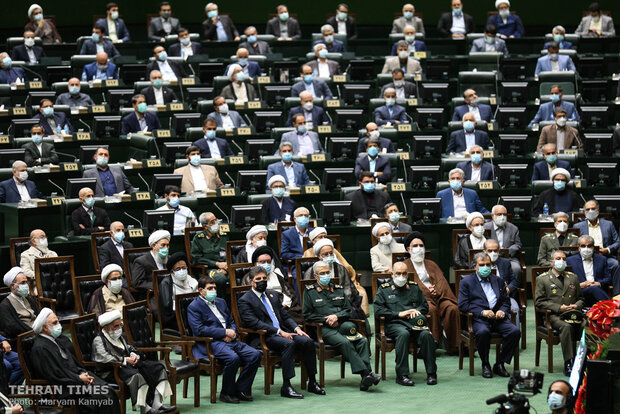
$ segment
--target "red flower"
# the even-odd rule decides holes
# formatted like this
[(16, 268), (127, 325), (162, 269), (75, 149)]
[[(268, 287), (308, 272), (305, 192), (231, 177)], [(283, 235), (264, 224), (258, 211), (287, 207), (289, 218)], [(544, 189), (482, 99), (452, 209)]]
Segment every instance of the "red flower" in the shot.
[(606, 301), (601, 301), (594, 305), (586, 315), (589, 320), (589, 324), (590, 328), (595, 335), (607, 340), (610, 335), (612, 330), (612, 325), (616, 317), (620, 317), (620, 301), (616, 300), (608, 300)]

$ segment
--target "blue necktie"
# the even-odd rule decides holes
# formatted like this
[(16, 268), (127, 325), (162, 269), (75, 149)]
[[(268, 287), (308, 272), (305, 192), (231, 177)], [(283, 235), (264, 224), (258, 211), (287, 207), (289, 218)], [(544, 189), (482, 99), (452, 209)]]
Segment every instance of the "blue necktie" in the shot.
[(271, 307), (268, 302), (266, 297), (264, 293), (262, 294), (261, 295), (261, 299), (272, 321), (273, 326), (277, 329), (279, 330), (280, 326), (278, 321)]

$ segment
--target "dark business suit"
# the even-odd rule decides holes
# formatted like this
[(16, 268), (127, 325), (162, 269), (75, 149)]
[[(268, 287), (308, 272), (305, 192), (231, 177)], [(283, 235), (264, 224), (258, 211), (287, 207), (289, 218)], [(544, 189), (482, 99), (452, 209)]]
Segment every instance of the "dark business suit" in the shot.
[(255, 46), (251, 44), (246, 41), (239, 44), (238, 48), (243, 48), (247, 49), (250, 55), (264, 55), (273, 53), (268, 43), (264, 41), (257, 40)]
[[(127, 194), (135, 192), (135, 188), (131, 184), (124, 173), (121, 167), (114, 165), (108, 166), (108, 167), (113, 177), (117, 192), (125, 191)], [(83, 178), (95, 178), (96, 180), (95, 197), (104, 197), (105, 194), (98, 166), (95, 168), (84, 170)]]
[(165, 32), (163, 24), (163, 18), (160, 16), (151, 18), (148, 33), (148, 37), (150, 41), (160, 42), (159, 41), (169, 35), (178, 33), (180, 27), (180, 23), (178, 18), (173, 17), (169, 17), (168, 20), (171, 27), (169, 32)]
[(505, 282), (510, 292), (509, 296), (516, 298), (517, 294), (517, 290), (520, 286), (520, 277), (513, 272), (511, 267), (511, 263), (509, 259), (500, 256), (495, 263), (492, 263), (492, 268), (496, 268), (496, 275), (502, 278)]
[[(94, 215), (94, 221), (92, 221), (90, 216), (86, 210), (81, 206), (74, 209), (71, 215), (71, 220), (73, 231), (73, 235), (78, 236), (85, 235), (89, 235), (94, 232), (104, 231), (109, 229), (111, 221), (106, 210), (97, 206), (93, 206), (92, 208)], [(84, 226), (84, 228), (80, 228), (80, 224)], [(103, 230), (98, 228), (103, 226)]]
[(486, 26), (493, 25), (496, 27), (498, 35), (503, 35), (507, 37), (514, 36), (514, 38), (520, 38), (524, 36), (524, 27), (520, 17), (514, 13), (510, 13), (504, 24), (502, 17), (498, 14), (494, 14), (490, 16), (487, 21)]
[[(58, 164), (58, 156), (55, 151), (54, 145), (50, 143), (42, 142), (41, 147), (41, 153), (37, 146), (33, 142), (29, 142), (21, 147), (25, 150), (25, 156), (24, 160), (29, 167), (37, 166), (47, 164)], [(41, 161), (37, 161), (38, 158)]]
[[(603, 218), (599, 218), (598, 221), (602, 237), (603, 247), (609, 249), (609, 255), (606, 256), (608, 268), (613, 281), (614, 289), (614, 295), (617, 295), (620, 291), (620, 273), (617, 255), (620, 244), (618, 234), (613, 223)], [(579, 229), (582, 235), (589, 235), (589, 228), (588, 221), (585, 220), (574, 225), (574, 227)]]
[[(281, 258), (284, 260), (295, 260), (295, 259), (303, 256), (302, 244), (301, 244), (296, 225), (284, 231), (281, 235)], [(307, 227), (305, 234), (308, 235), (314, 229), (311, 227)]]
[(390, 114), (389, 108), (386, 104), (385, 106), (377, 107), (374, 111), (374, 115), (375, 123), (380, 126), (385, 124), (389, 122), (393, 125), (397, 121), (401, 123), (407, 122), (408, 118), (407, 117), (405, 108), (399, 105), (393, 105), (391, 109), (392, 113)]
[[(493, 114), (491, 106), (484, 104), (479, 104), (478, 108), (480, 115), (482, 121), (491, 122), (492, 116)], [(470, 112), (469, 106), (467, 104), (456, 106), (452, 117), (452, 121), (462, 121), (463, 117), (466, 113)]]
[[(313, 127), (324, 124), (329, 124), (330, 122), (323, 108), (319, 106), (314, 105), (312, 109), (312, 123)], [(305, 111), (302, 106), (297, 106), (290, 109), (288, 119), (286, 123), (287, 126), (292, 126), (293, 117), (300, 113), (305, 115)]]
[[(168, 50), (168, 55), (171, 56), (176, 57), (181, 56), (182, 46), (181, 44), (177, 42), (171, 45), (170, 46)], [(190, 44), (192, 49), (193, 55), (197, 55), (202, 54), (202, 50), (199, 42), (191, 42)]]
[[(346, 33), (347, 39), (351, 40), (357, 38), (357, 32), (355, 20), (354, 18), (348, 15), (345, 23), (346, 27)], [(327, 24), (330, 24), (334, 29), (334, 33), (338, 33), (338, 21), (336, 16), (332, 16), (327, 20)]]
[[(336, 75), (340, 75), (341, 73), (340, 67), (338, 63), (338, 62), (332, 60), (326, 59), (326, 62), (329, 68), (330, 77)], [(319, 60), (315, 59), (305, 63), (312, 68), (314, 76), (319, 76), (318, 61)]]
[[(100, 246), (97, 249), (99, 260), (99, 265), (101, 269), (110, 264), (116, 264), (122, 267), (123, 265), (123, 258), (115, 246), (115, 241), (109, 239)], [(133, 244), (127, 241), (122, 242), (123, 249), (129, 249), (133, 248)]]
[[(425, 44), (423, 41), (415, 40), (414, 40), (414, 47), (416, 52), (424, 51), (428, 51)], [(399, 41), (395, 42), (394, 41), (391, 51), (390, 55), (393, 56), (397, 56), (398, 42)]]
[(28, 80), (24, 70), (19, 67), (13, 67), (7, 68), (0, 69), (0, 84), (7, 84), (16, 83), (16, 79), (20, 79), (24, 82)]
[[(403, 88), (404, 88), (404, 92), (405, 98), (414, 97), (418, 96), (417, 86), (413, 83), (408, 81), (405, 81)], [(393, 88), (396, 89), (396, 88), (393, 82), (390, 82), (382, 87), (380, 94), (380, 96), (384, 96), (385, 92), (385, 90), (389, 88)]]
[[(218, 15), (219, 19), (228, 38), (227, 41), (234, 41), (235, 37), (239, 37), (239, 33), (229, 16), (225, 15)], [(212, 20), (208, 18), (202, 22), (203, 32), (203, 39), (211, 41), (221, 41), (218, 38), (217, 28), (217, 24), (213, 24)]]
[[(183, 78), (188, 76), (182, 64), (178, 62), (167, 59), (168, 64), (178, 79)], [(151, 62), (146, 66), (146, 78), (149, 79), (151, 71), (156, 70), (161, 71), (158, 61), (155, 60)]]
[(159, 269), (151, 252), (147, 252), (135, 259), (131, 267), (131, 273), (132, 287), (144, 293), (149, 289), (153, 289), (152, 278), (152, 272)]
[[(130, 36), (125, 23), (122, 18), (117, 18), (114, 22), (116, 27), (116, 31), (118, 39), (126, 42), (130, 40)], [(96, 25), (102, 25), (105, 29), (105, 34), (109, 35), (108, 22), (107, 18), (101, 18), (97, 20)]]
[[(156, 103), (154, 88), (153, 86), (149, 86), (149, 87), (142, 89), (140, 93), (145, 96), (146, 101), (147, 105), (155, 105)], [(162, 92), (164, 103), (165, 105), (174, 101), (178, 101), (177, 97), (173, 90), (173, 89), (166, 87), (162, 87)]]
[[(130, 114), (126, 116), (122, 119), (122, 134), (126, 135), (129, 133), (137, 133), (142, 131), (136, 112), (135, 111)], [(144, 114), (144, 118), (146, 122), (148, 132), (158, 129), (162, 128), (159, 120), (156, 114), (147, 111)]]
[[(81, 77), (82, 81), (87, 81), (92, 80), (96, 77), (97, 73), (97, 62), (92, 62), (92, 63), (85, 65)], [(112, 62), (108, 62), (106, 70), (106, 79), (118, 79), (118, 74), (116, 65)], [(148, 79), (148, 73), (147, 76)]]
[[(200, 138), (192, 144), (200, 149), (202, 158), (212, 158), (210, 149), (207, 143), (207, 138)], [(216, 137), (215, 140), (218, 146), (220, 153), (221, 157), (232, 156), (234, 155), (228, 143), (225, 139)]]
[[(452, 12), (448, 12), (441, 15), (441, 16), (438, 22), (437, 28), (439, 32), (441, 37), (449, 38), (453, 36), (451, 30), (453, 21), (453, 17)], [(468, 13), (463, 13), (466, 34), (474, 32), (475, 28), (473, 19)]]
[[(374, 172), (382, 172), (383, 174), (377, 176), (377, 180), (381, 183), (385, 184), (391, 181), (391, 169), (390, 162), (389, 158), (377, 155), (376, 159), (375, 168)], [(363, 156), (356, 159), (355, 170), (355, 175), (358, 180), (361, 180), (360, 176), (362, 172), (366, 171), (370, 171), (370, 161), (368, 156)]]
[[(95, 42), (91, 39), (86, 39), (82, 45), (80, 53), (82, 55), (97, 55), (97, 46)], [(105, 53), (107, 53), (109, 59), (113, 59), (120, 54), (114, 45), (111, 40), (103, 39), (102, 45)]]
[[(13, 177), (12, 177), (4, 181), (0, 182), (0, 203), (19, 203), (21, 200), (21, 196), (18, 190)], [(25, 185), (28, 192), (31, 198), (39, 198), (44, 199), (45, 197), (36, 187), (35, 182), (26, 179)]]
[[(463, 196), (465, 200), (466, 209), (468, 213), (476, 211), (485, 214), (491, 213), (482, 204), (476, 191), (468, 188), (463, 188)], [(454, 212), (453, 191), (451, 188), (447, 188), (438, 192), (435, 197), (441, 199), (442, 218), (454, 217)]]
[(366, 193), (361, 189), (345, 195), (344, 200), (352, 201), (351, 208), (351, 219), (369, 219), (373, 213), (380, 217), (383, 215), (383, 207), (392, 200), (387, 192), (376, 190), (370, 194)]
[[(287, 30), (287, 37), (293, 40), (299, 40), (301, 37), (301, 32), (299, 23), (294, 17), (289, 17), (286, 22)], [(266, 34), (272, 34), (277, 38), (281, 37), (280, 24), (281, 20), (277, 16), (272, 18), (267, 22), (266, 29)]]
[[(465, 132), (462, 128), (451, 133), (448, 145), (446, 151), (447, 154), (454, 153), (458, 153), (466, 151), (467, 147)], [(488, 133), (484, 131), (478, 130), (474, 130), (475, 138), (475, 145), (480, 145), (484, 150), (488, 149), (491, 142)]]
[[(487, 161), (483, 161), (481, 165), (480, 177), (480, 181), (493, 181), (496, 175), (494, 171), (494, 167), (491, 163)], [(465, 174), (465, 180), (471, 180), (472, 173), (473, 167), (471, 161), (465, 161), (457, 164), (455, 168), (459, 168), (463, 170)]]
[[(292, 162), (292, 166), (294, 175), (295, 184), (296, 186), (305, 185), (309, 184), (309, 177), (306, 170), (305, 166), (303, 164), (296, 162)], [(281, 175), (285, 180), (285, 184), (289, 187), (288, 177), (286, 173), (285, 166), (281, 160), (277, 162), (273, 163), (268, 166), (267, 182), (275, 175)]]
[[(381, 152), (383, 149), (387, 149), (387, 153), (395, 153), (395, 149), (393, 143), (390, 139), (379, 136)], [(366, 151), (367, 147), (368, 136), (363, 136), (365, 137), (360, 138), (358, 142), (358, 146), (357, 151), (358, 154)]]
[[(238, 112), (229, 110), (228, 115), (231, 119), (234, 125), (234, 127), (238, 127), (246, 125), (246, 123)], [(216, 121), (217, 127), (223, 127), (223, 122), (221, 114), (215, 111), (208, 114), (207, 119), (213, 119)]]
[[(546, 160), (542, 160), (535, 163), (533, 169), (532, 181), (543, 180), (550, 180), (548, 164)], [(572, 170), (570, 162), (562, 160), (556, 160), (556, 168), (562, 168), (570, 172), (572, 178)]]
[(294, 211), (297, 207), (296, 202), (288, 197), (283, 197), (282, 202), (282, 206), (281, 209), (274, 197), (269, 197), (261, 202), (262, 208), (262, 224), (266, 225), (278, 221), (286, 221), (286, 215), (288, 215), (292, 220)]
[(543, 212), (544, 203), (548, 203), (549, 213), (553, 214), (559, 211), (563, 211), (567, 213), (574, 211), (578, 211), (583, 205), (583, 201), (576, 192), (569, 188), (564, 189), (568, 194), (571, 205), (567, 210), (561, 209), (555, 205), (555, 200), (556, 190), (552, 187), (540, 193), (540, 194), (532, 209), (532, 215), (537, 216)]
[[(54, 122), (64, 130), (64, 127), (66, 124), (69, 128), (69, 133), (73, 134), (74, 130), (69, 120), (64, 112), (54, 112)], [(44, 136), (54, 135), (58, 132), (52, 129), (48, 122), (46, 117), (39, 112), (32, 119), (38, 119), (39, 123), (44, 129)]]
[[(332, 93), (325, 81), (318, 79), (314, 79), (312, 83), (313, 84), (314, 92), (315, 97), (321, 97), (324, 99), (332, 99)], [(305, 84), (303, 80), (294, 84), (291, 89), (291, 97), (298, 97), (300, 93), (306, 90)]]
[[(12, 51), (12, 60), (17, 61), (21, 61), (30, 62), (30, 59), (28, 55), (27, 47), (23, 44), (14, 47)], [(41, 46), (33, 45), (32, 50), (34, 53), (37, 63), (39, 63), (41, 58), (46, 56), (45, 52)]]
[(346, 50), (343, 42), (339, 40), (334, 39), (332, 44), (328, 44), (322, 39), (315, 42), (314, 41), (313, 47), (318, 44), (324, 44), (329, 52), (334, 53), (346, 53)]
[[(607, 287), (612, 284), (612, 279), (605, 256), (598, 254), (594, 254), (592, 258), (593, 264), (593, 273), (594, 281), (600, 283), (602, 286), (590, 286), (581, 289), (583, 295), (586, 303), (585, 305), (589, 307), (602, 300), (609, 300), (609, 297), (607, 293)], [(580, 254), (575, 254), (568, 257), (566, 260), (567, 265), (572, 267), (572, 272), (577, 275), (580, 283), (586, 282), (587, 280), (584, 267), (583, 260)]]

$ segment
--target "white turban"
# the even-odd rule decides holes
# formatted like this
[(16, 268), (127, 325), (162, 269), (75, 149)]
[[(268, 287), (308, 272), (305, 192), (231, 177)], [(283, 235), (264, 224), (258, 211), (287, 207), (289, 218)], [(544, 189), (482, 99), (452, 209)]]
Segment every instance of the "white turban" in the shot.
[(33, 330), (36, 334), (40, 334), (42, 332), (43, 326), (48, 323), (47, 322), (48, 318), (54, 312), (49, 308), (46, 307), (42, 308), (39, 314), (35, 320), (32, 326)]
[(114, 311), (109, 311), (102, 314), (98, 317), (98, 322), (101, 327), (103, 327), (109, 324), (118, 319), (122, 318), (121, 312), (118, 310), (112, 310)]
[(271, 177), (268, 182), (268, 187), (271, 188), (272, 184), (276, 183), (277, 182), (281, 182), (285, 184), (286, 184), (286, 179), (281, 175), (275, 175)]
[(33, 4), (29, 7), (28, 12), (28, 17), (30, 18), (32, 16), (32, 12), (36, 9), (38, 8), (42, 10), (41, 6), (40, 6), (37, 4)]
[(254, 225), (246, 234), (246, 240), (250, 241), (253, 237), (259, 234), (264, 233), (268, 234), (268, 229), (263, 225)]
[(242, 69), (242, 67), (238, 64), (231, 64), (229, 67), (227, 74), (227, 76), (230, 80), (231, 79), (234, 72), (238, 67), (241, 71)]
[(3, 281), (6, 286), (10, 286), (11, 283), (15, 280), (18, 275), (24, 273), (23, 269), (20, 267), (12, 267), (4, 276)]
[(390, 224), (387, 222), (379, 222), (373, 227), (372, 232), (373, 236), (378, 237), (378, 233), (381, 228), (385, 227), (389, 229), (390, 229)]
[(566, 169), (562, 168), (555, 168), (551, 173), (551, 180), (553, 181), (556, 175), (564, 175), (567, 180), (570, 180), (571, 175), (570, 174)]
[(327, 234), (327, 230), (323, 227), (316, 227), (309, 233), (309, 237), (310, 241), (314, 241), (315, 238), (319, 235), (325, 233), (323, 234)]
[(120, 272), (121, 276), (123, 275), (123, 271), (122, 267), (116, 264), (109, 264), (102, 269), (101, 275), (101, 279), (105, 284), (109, 275), (113, 272)]
[(466, 223), (466, 227), (469, 228), (473, 219), (477, 218), (481, 218), (483, 221), (484, 223), (484, 217), (481, 213), (477, 212), (472, 212), (467, 216)]
[(506, 4), (510, 7), (510, 1), (508, 0), (496, 0), (495, 3), (495, 7), (496, 9), (499, 8), (500, 5), (505, 3)]
[(325, 238), (318, 240), (313, 246), (313, 250), (316, 256), (317, 255), (318, 256), (320, 251), (323, 247), (328, 246), (334, 247), (333, 243), (330, 239), (326, 238)]
[(164, 238), (170, 241), (171, 237), (170, 233), (168, 231), (164, 230), (157, 230), (150, 235), (148, 239), (149, 246), (151, 246), (159, 241)]

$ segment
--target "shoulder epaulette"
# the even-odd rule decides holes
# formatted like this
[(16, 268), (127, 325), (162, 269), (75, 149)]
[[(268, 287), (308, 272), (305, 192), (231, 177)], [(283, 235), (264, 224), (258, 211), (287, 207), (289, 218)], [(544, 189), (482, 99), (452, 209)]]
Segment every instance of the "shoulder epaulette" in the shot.
[(306, 285), (305, 287), (307, 290), (311, 290), (316, 288), (316, 284), (308, 284), (310, 285)]
[(334, 288), (342, 289), (343, 287), (343, 286), (338, 284), (334, 284)]
[(199, 238), (203, 238), (205, 237), (205, 233), (203, 232), (199, 233), (198, 233), (197, 237)]
[(553, 237), (554, 235), (554, 233), (546, 233), (543, 235), (543, 239), (545, 237)]
[(380, 287), (389, 287), (390, 285), (390, 283), (388, 282), (381, 284)]
[(578, 238), (578, 236), (573, 233), (569, 233), (568, 237), (571, 238)]

